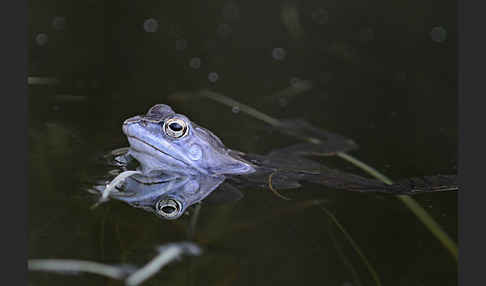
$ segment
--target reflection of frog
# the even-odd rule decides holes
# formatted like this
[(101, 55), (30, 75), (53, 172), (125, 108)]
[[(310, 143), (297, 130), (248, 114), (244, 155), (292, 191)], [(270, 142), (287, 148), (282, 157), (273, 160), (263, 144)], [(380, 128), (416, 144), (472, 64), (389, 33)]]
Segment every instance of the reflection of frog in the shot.
[[(151, 212), (165, 219), (177, 219), (185, 212), (188, 207), (203, 200), (211, 194), (213, 197), (219, 193), (210, 194), (225, 180), (222, 176), (210, 176), (196, 175), (194, 176), (187, 176), (173, 177), (167, 180), (149, 184), (142, 183), (131, 177), (127, 178), (120, 188), (121, 191), (113, 191), (110, 195), (111, 198), (125, 202), (131, 205)], [(100, 193), (104, 192), (105, 184), (101, 183), (91, 188)], [(231, 201), (240, 198), (243, 194), (235, 192), (231, 192)], [(227, 198), (229, 194), (225, 194)], [(218, 200), (218, 198), (212, 200)]]
[(130, 146), (129, 155), (136, 159), (140, 165), (140, 171), (147, 176), (156, 176), (161, 173), (168, 174), (194, 174), (211, 175), (234, 174), (247, 174), (255, 172), (253, 165), (241, 158), (238, 153), (227, 148), (223, 144), (212, 132), (190, 121), (186, 116), (175, 113), (168, 105), (158, 104), (151, 108), (146, 115), (137, 116), (127, 119), (123, 125), (123, 131), (127, 136)]

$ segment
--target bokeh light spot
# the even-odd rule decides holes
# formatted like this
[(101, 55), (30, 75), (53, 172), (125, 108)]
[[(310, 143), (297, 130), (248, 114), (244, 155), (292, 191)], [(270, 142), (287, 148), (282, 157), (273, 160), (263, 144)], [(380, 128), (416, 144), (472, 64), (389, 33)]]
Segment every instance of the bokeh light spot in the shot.
[(194, 58), (191, 58), (189, 62), (189, 66), (194, 69), (199, 69), (201, 65), (201, 59), (197, 57), (192, 57)]
[(208, 80), (212, 83), (216, 82), (219, 78), (219, 75), (215, 72), (210, 72), (208, 75)]
[(285, 49), (281, 48), (274, 48), (272, 51), (272, 57), (276, 60), (281, 61), (285, 59), (287, 53), (286, 53)]
[(445, 41), (447, 37), (447, 33), (446, 29), (441, 26), (437, 26), (437, 27), (432, 28), (429, 35), (434, 42), (441, 43)]
[(145, 31), (148, 32), (152, 33), (157, 31), (159, 26), (159, 24), (157, 20), (153, 18), (148, 18), (150, 19), (145, 20), (143, 26)]
[(45, 46), (48, 42), (48, 35), (44, 33), (40, 33), (36, 35), (35, 40), (37, 44), (37, 45), (41, 46)]

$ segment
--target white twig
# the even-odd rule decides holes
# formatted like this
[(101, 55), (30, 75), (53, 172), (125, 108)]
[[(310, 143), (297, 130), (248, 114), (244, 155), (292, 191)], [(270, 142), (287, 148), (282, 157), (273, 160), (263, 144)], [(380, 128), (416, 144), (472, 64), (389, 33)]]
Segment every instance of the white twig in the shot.
[(131, 286), (138, 285), (155, 274), (163, 267), (169, 263), (176, 259), (183, 254), (195, 255), (199, 255), (201, 252), (200, 248), (196, 245), (191, 243), (185, 242), (179, 243), (174, 243), (159, 247), (158, 249), (160, 253), (153, 259), (140, 269), (133, 273), (125, 280), (126, 284)]
[(92, 209), (96, 207), (100, 204), (104, 202), (108, 199), (110, 193), (119, 183), (123, 181), (128, 177), (137, 174), (141, 174), (141, 172), (139, 171), (124, 171), (117, 176), (108, 184), (106, 186), (104, 190), (102, 195), (96, 204), (95, 204), (91, 207)]
[(127, 271), (124, 271), (122, 268), (95, 262), (80, 260), (58, 259), (32, 259), (28, 261), (28, 269), (32, 271), (53, 271), (58, 272), (62, 271), (77, 272), (87, 272), (105, 276), (115, 279), (123, 279), (127, 275)]
[(177, 243), (171, 243), (158, 247), (158, 255), (141, 268), (135, 271), (133, 266), (128, 267), (107, 265), (101, 263), (82, 260), (64, 259), (30, 259), (28, 262), (28, 270), (33, 271), (72, 272), (74, 273), (81, 272), (86, 272), (109, 277), (115, 279), (121, 280), (126, 278), (125, 283), (128, 285), (138, 285), (157, 273), (161, 268), (178, 258), (183, 254), (190, 255), (200, 255), (202, 251), (196, 244), (189, 242), (181, 242)]

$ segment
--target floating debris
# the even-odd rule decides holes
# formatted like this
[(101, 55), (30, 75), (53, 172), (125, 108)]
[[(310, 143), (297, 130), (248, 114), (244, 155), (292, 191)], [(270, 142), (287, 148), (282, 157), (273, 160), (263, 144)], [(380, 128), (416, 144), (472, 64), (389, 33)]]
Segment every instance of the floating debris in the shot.
[(116, 177), (108, 184), (106, 186), (98, 202), (91, 207), (92, 209), (97, 207), (100, 204), (108, 200), (109, 195), (111, 191), (115, 189), (115, 187), (129, 177), (136, 174), (141, 174), (141, 172), (139, 171), (125, 171), (121, 173)]
[(113, 279), (122, 279), (128, 276), (127, 270), (122, 267), (113, 266), (95, 262), (82, 260), (64, 259), (30, 259), (28, 262), (28, 270), (33, 271), (41, 271), (60, 272), (64, 274), (69, 273), (74, 273), (84, 272), (96, 274), (109, 277)]
[(126, 285), (139, 285), (161, 270), (161, 268), (178, 259), (183, 255), (189, 255), (196, 256), (200, 255), (202, 251), (199, 246), (191, 242), (180, 242), (176, 243), (171, 243), (157, 247), (159, 254), (150, 261), (143, 267), (138, 269), (132, 265), (121, 265), (117, 266), (104, 264), (97, 262), (83, 260), (65, 259), (32, 259), (28, 260), (28, 271), (41, 271), (56, 272), (64, 274), (76, 274), (80, 272), (90, 273), (108, 277), (119, 280), (125, 280)]
[(153, 259), (143, 267), (132, 274), (124, 281), (128, 285), (138, 285), (140, 284), (155, 274), (163, 267), (173, 261), (177, 259), (184, 254), (196, 256), (202, 253), (201, 249), (196, 245), (192, 243), (186, 242), (179, 243), (174, 243), (161, 246), (157, 248), (159, 255)]

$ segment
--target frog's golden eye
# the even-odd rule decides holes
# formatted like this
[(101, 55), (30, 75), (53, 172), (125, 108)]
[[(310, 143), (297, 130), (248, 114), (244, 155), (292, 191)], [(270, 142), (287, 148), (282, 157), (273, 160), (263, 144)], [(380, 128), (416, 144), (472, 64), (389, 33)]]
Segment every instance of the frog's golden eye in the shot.
[(180, 138), (184, 136), (188, 133), (188, 128), (187, 124), (183, 119), (177, 118), (172, 118), (165, 121), (164, 124), (163, 128), (165, 133), (169, 136), (175, 138)]

